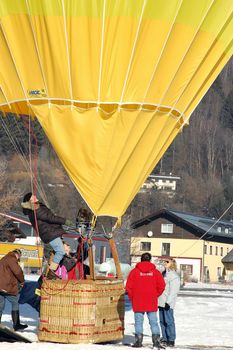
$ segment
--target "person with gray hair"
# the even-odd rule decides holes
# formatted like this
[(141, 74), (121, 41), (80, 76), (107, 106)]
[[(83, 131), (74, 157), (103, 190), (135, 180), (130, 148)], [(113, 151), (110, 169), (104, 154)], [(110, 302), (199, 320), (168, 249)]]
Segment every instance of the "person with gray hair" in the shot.
[(12, 314), (13, 327), (15, 331), (19, 331), (24, 329), (28, 327), (28, 326), (20, 323), (19, 314), (19, 288), (22, 288), (24, 281), (24, 277), (23, 272), (19, 264), (20, 259), (21, 255), (21, 251), (18, 249), (10, 252), (6, 255), (0, 260), (0, 277), (1, 275), (0, 282), (0, 324), (5, 305), (7, 299), (11, 304), (12, 310), (11, 314)]
[(174, 314), (174, 309), (177, 297), (180, 287), (180, 278), (177, 272), (177, 267), (176, 262), (173, 258), (169, 258), (164, 261), (165, 269), (163, 272), (163, 276), (165, 280), (166, 286), (164, 291), (162, 295), (158, 298), (159, 312), (160, 325), (162, 336), (161, 342), (164, 346), (175, 347), (176, 332)]

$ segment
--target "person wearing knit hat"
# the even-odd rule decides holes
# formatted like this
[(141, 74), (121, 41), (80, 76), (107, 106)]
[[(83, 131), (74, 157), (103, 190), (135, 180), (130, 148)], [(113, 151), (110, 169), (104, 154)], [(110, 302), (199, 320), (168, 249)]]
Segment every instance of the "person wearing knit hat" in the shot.
[(49, 243), (53, 249), (55, 253), (53, 259), (50, 263), (48, 272), (46, 277), (49, 279), (57, 279), (58, 277), (55, 273), (58, 267), (60, 262), (65, 254), (63, 243), (61, 237), (65, 232), (62, 225), (70, 226), (70, 221), (62, 217), (56, 215), (44, 204), (40, 202), (35, 195), (30, 192), (25, 195), (21, 204), (24, 214), (27, 215), (34, 229), (37, 230), (38, 226), (39, 235), (43, 243), (47, 244)]

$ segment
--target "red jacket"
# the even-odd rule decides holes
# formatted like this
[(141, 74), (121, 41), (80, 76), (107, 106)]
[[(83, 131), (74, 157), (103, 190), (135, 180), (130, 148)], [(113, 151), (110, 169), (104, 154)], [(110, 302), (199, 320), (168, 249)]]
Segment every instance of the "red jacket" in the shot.
[(129, 298), (132, 302), (133, 312), (152, 312), (158, 310), (158, 298), (163, 292), (165, 288), (165, 283), (162, 275), (151, 262), (144, 261), (137, 264), (135, 268), (131, 271), (128, 277), (126, 285), (126, 289), (128, 293)]

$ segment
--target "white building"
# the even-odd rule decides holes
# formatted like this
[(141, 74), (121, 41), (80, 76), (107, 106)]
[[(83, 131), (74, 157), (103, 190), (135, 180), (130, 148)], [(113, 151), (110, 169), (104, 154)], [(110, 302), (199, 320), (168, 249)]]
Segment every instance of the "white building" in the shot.
[(169, 176), (161, 175), (149, 175), (149, 176), (146, 181), (142, 186), (142, 191), (146, 189), (150, 189), (154, 188), (168, 192), (176, 192), (177, 182), (181, 178), (177, 176), (167, 175)]

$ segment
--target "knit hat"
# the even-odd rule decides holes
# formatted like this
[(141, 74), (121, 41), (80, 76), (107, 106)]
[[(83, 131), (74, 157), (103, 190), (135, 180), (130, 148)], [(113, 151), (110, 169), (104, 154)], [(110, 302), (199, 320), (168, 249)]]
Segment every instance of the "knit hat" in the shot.
[(32, 193), (33, 192), (30, 192), (26, 194), (25, 195), (23, 199), (23, 202), (27, 202), (31, 199)]

